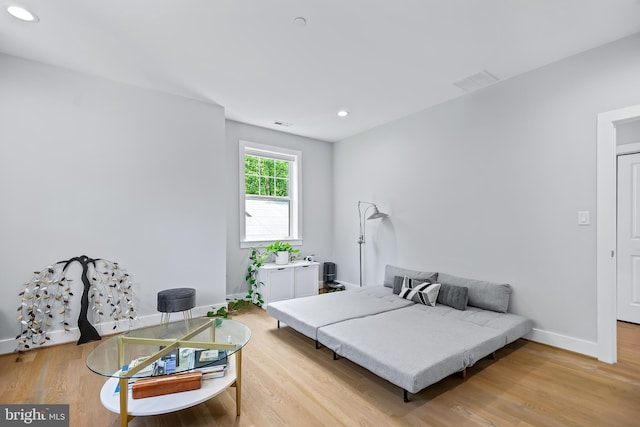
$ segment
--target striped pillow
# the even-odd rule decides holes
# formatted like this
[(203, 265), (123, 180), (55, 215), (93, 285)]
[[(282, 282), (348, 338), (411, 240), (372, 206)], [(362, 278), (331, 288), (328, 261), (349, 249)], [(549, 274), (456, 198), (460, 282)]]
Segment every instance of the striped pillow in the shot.
[(441, 284), (437, 283), (433, 284), (429, 282), (422, 282), (405, 276), (402, 285), (399, 295), (402, 298), (426, 305), (435, 306)]

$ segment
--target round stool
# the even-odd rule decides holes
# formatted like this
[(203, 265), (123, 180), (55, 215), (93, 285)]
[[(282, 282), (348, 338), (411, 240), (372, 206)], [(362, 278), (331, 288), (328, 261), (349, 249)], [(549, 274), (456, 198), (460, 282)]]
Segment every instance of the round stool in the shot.
[(160, 291), (157, 295), (157, 310), (162, 313), (161, 316), (161, 323), (165, 323), (169, 322), (170, 314), (174, 312), (183, 312), (184, 320), (191, 319), (191, 309), (195, 307), (196, 290), (192, 288), (176, 288)]

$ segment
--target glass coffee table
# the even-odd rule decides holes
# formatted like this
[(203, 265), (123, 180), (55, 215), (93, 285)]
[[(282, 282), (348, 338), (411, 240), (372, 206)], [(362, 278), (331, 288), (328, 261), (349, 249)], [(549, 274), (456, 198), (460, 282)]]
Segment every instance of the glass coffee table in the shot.
[[(100, 395), (103, 406), (113, 412), (120, 414), (120, 426), (125, 427), (130, 419), (135, 416), (163, 414), (191, 407), (213, 397), (232, 386), (236, 387), (236, 403), (237, 415), (240, 415), (241, 401), (241, 389), (242, 349), (250, 339), (251, 331), (246, 325), (234, 320), (215, 318), (196, 318), (140, 328), (108, 338), (91, 351), (86, 360), (86, 365), (91, 371), (109, 378), (102, 388)], [(188, 372), (197, 369), (205, 371), (215, 369), (210, 366), (225, 360), (218, 357), (202, 357), (203, 351), (207, 356), (218, 354), (226, 356), (226, 366), (223, 377), (204, 379), (199, 389), (150, 397), (133, 399), (131, 388), (136, 379)], [(127, 393), (120, 392), (127, 389)]]

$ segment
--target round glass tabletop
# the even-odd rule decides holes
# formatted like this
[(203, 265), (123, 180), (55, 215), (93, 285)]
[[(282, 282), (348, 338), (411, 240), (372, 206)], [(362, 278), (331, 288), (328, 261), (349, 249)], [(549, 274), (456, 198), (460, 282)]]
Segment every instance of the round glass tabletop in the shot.
[(108, 338), (91, 351), (86, 360), (86, 365), (91, 371), (107, 377), (132, 378), (165, 375), (199, 369), (211, 371), (227, 364), (227, 357), (245, 347), (251, 336), (251, 330), (242, 323), (231, 319), (211, 318), (196, 318), (140, 328)]

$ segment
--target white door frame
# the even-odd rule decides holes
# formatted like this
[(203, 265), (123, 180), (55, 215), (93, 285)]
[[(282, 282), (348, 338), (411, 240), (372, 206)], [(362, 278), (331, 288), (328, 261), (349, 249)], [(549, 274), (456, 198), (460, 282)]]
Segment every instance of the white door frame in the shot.
[(640, 116), (640, 105), (629, 107), (598, 114), (597, 123), (597, 356), (599, 360), (608, 363), (613, 363), (617, 361), (616, 297), (617, 281), (616, 274), (617, 238), (616, 217), (617, 213), (616, 192), (617, 173), (616, 166), (616, 125), (636, 119)]

